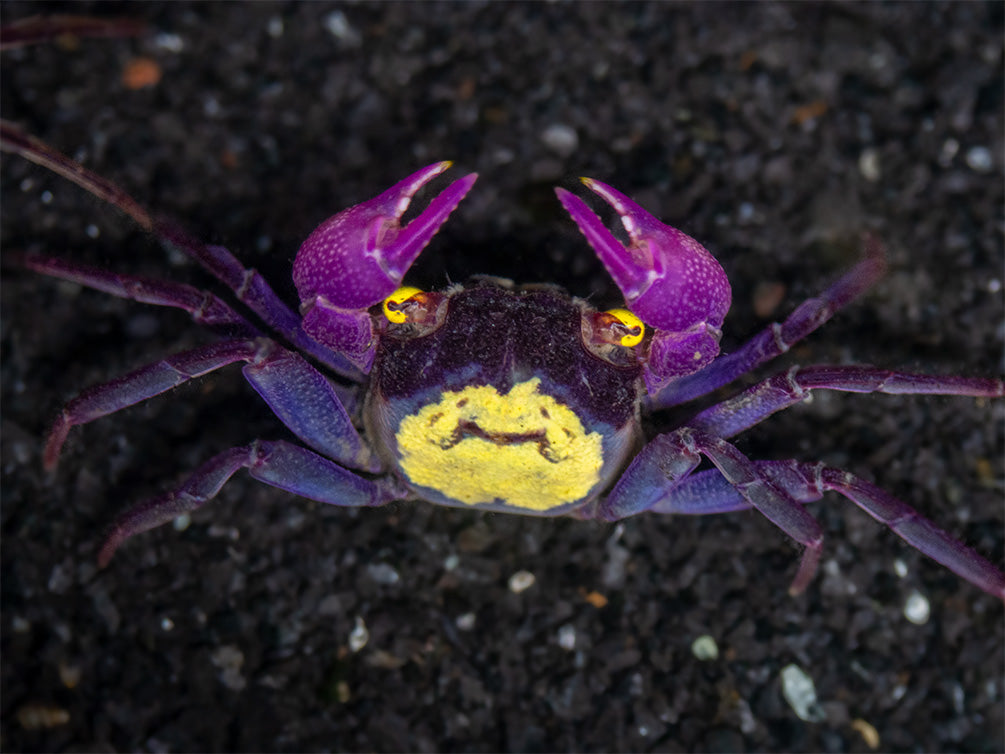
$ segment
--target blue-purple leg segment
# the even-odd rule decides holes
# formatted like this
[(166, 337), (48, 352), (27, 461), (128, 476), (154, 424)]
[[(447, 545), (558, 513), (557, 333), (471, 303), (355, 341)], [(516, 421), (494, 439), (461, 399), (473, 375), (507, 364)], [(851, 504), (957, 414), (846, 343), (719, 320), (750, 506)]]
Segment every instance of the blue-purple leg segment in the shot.
[(305, 442), (326, 455), (354, 468), (370, 471), (379, 471), (379, 464), (354, 427), (332, 384), (301, 357), (264, 338), (221, 341), (178, 354), (140, 368), (116, 380), (89, 388), (67, 404), (50, 433), (44, 453), (45, 467), (51, 469), (56, 465), (63, 444), (72, 426), (87, 423), (167, 391), (187, 381), (237, 362), (245, 362), (244, 375), (286, 426)]
[(702, 455), (708, 458), (740, 496), (805, 548), (797, 573), (790, 587), (790, 593), (797, 594), (804, 590), (815, 573), (821, 553), (823, 534), (818, 522), (786, 491), (765, 475), (737, 449), (722, 439), (688, 427), (655, 437), (636, 457), (612, 490), (607, 499), (598, 506), (597, 517), (607, 520), (616, 520), (650, 509), (686, 478), (697, 465)]
[(185, 284), (139, 276), (119, 274), (81, 264), (48, 257), (16, 255), (5, 261), (48, 276), (68, 281), (118, 297), (152, 305), (176, 308), (188, 312), (196, 323), (216, 331), (225, 332), (234, 337), (255, 337), (261, 334), (257, 329), (214, 294)]
[(399, 498), (405, 493), (392, 482), (365, 479), (306, 449), (281, 441), (271, 442), (257, 441), (248, 446), (234, 448), (216, 456), (202, 466), (179, 487), (129, 509), (115, 521), (99, 553), (98, 562), (100, 567), (106, 566), (117, 548), (128, 538), (168, 522), (182, 514), (196, 510), (216, 495), (231, 476), (242, 468), (247, 468), (251, 476), (268, 484), (320, 502), (345, 507), (380, 506)]
[(913, 374), (859, 365), (795, 367), (755, 385), (732, 398), (706, 409), (687, 422), (688, 426), (726, 439), (762, 421), (771, 415), (802, 401), (815, 389), (831, 389), (846, 392), (865, 393), (951, 395), (996, 398), (1005, 396), (1005, 382), (993, 379)]
[(820, 296), (806, 300), (782, 323), (774, 323), (759, 333), (733, 353), (721, 356), (705, 369), (700, 372), (678, 379), (649, 399), (653, 408), (663, 408), (679, 404), (708, 393), (725, 385), (762, 364), (786, 352), (793, 344), (806, 337), (826, 322), (837, 312), (874, 284), (885, 273), (886, 265), (883, 248), (877, 239), (867, 235), (864, 242), (865, 257)]
[[(788, 461), (760, 461), (753, 463), (758, 471), (801, 504), (820, 500), (826, 491), (834, 491), (850, 500), (880, 523), (884, 524), (913, 547), (979, 588), (1000, 599), (1005, 599), (1005, 574), (972, 549), (967, 547), (906, 504), (878, 487), (847, 472), (817, 464)], [(664, 494), (649, 510), (653, 512), (689, 515), (702, 515), (733, 512), (753, 507), (716, 468), (691, 475), (677, 484), (666, 488)]]
[(232, 289), (241, 301), (267, 324), (301, 350), (309, 354), (344, 377), (358, 381), (363, 380), (362, 373), (342, 355), (315, 341), (304, 332), (299, 318), (278, 296), (255, 270), (245, 269), (236, 257), (223, 247), (207, 245), (188, 235), (173, 223), (156, 218), (116, 184), (90, 171), (77, 162), (7, 121), (0, 121), (0, 150), (17, 154), (59, 175), (130, 216), (136, 223), (161, 241), (183, 252)]

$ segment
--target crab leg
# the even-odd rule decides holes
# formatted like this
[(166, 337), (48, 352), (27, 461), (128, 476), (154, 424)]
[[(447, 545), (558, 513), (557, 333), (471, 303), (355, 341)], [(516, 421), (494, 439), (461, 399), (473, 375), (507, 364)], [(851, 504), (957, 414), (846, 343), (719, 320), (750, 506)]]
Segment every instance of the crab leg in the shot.
[(856, 365), (833, 366), (793, 367), (785, 373), (776, 375), (702, 412), (687, 422), (687, 426), (724, 438), (730, 437), (762, 421), (771, 415), (802, 401), (815, 389), (831, 389), (840, 391), (861, 393), (957, 395), (992, 398), (1005, 396), (1005, 382), (992, 379), (912, 374)]
[(358, 381), (362, 379), (360, 372), (341, 355), (318, 343), (304, 333), (299, 318), (278, 296), (255, 270), (244, 268), (235, 256), (223, 247), (207, 245), (189, 236), (174, 224), (154, 217), (116, 184), (99, 176), (57, 150), (7, 121), (0, 121), (0, 150), (17, 154), (67, 179), (100, 199), (109, 203), (128, 215), (141, 227), (155, 236), (162, 242), (177, 248), (202, 266), (235, 292), (238, 298), (266, 323), (301, 350), (308, 353), (344, 377)]
[(144, 303), (181, 309), (189, 313), (196, 323), (214, 330), (222, 330), (232, 336), (255, 337), (262, 334), (223, 301), (213, 294), (186, 284), (138, 276), (119, 274), (88, 266), (53, 258), (36, 256), (15, 257), (10, 261), (16, 265), (52, 277), (68, 281), (118, 297)]
[(650, 509), (695, 469), (702, 455), (708, 458), (740, 496), (805, 548), (799, 567), (789, 590), (791, 594), (801, 593), (813, 577), (821, 555), (823, 534), (819, 524), (788, 492), (758, 470), (756, 465), (731, 444), (722, 439), (700, 431), (686, 427), (657, 437), (650, 441), (636, 457), (598, 510), (598, 518), (613, 521)]
[[(984, 591), (1001, 599), (1005, 597), (1005, 575), (975, 551), (967, 547), (906, 504), (877, 487), (847, 472), (818, 464), (787, 461), (758, 461), (754, 463), (758, 471), (800, 503), (812, 502), (820, 499), (826, 491), (834, 491), (844, 496), (918, 550)], [(715, 468), (692, 475), (665, 491), (663, 497), (650, 508), (651, 512), (691, 515), (703, 515), (751, 509), (751, 505), (729, 481)]]
[(143, 21), (125, 18), (111, 18), (105, 19), (82, 16), (66, 15), (46, 16), (36, 15), (9, 23), (0, 27), (0, 51), (51, 40), (66, 36), (77, 38), (88, 37), (108, 37), (117, 38), (143, 35), (148, 29)]
[(868, 236), (864, 239), (866, 257), (818, 297), (806, 300), (782, 323), (773, 323), (752, 338), (733, 353), (721, 356), (702, 372), (678, 379), (649, 400), (654, 408), (663, 408), (686, 402), (719, 388), (766, 362), (786, 352), (793, 344), (806, 337), (826, 322), (837, 312), (874, 284), (885, 273), (886, 265), (882, 246), (874, 237)]
[(216, 456), (201, 466), (179, 487), (129, 509), (115, 521), (99, 553), (98, 562), (100, 567), (105, 567), (120, 544), (130, 537), (168, 522), (181, 514), (195, 510), (217, 495), (228, 479), (241, 468), (247, 468), (252, 477), (271, 485), (320, 502), (345, 507), (381, 506), (406, 494), (392, 482), (365, 479), (308, 450), (283, 441), (256, 441), (247, 446), (234, 448)]
[(239, 361), (247, 362), (243, 374), (283, 423), (303, 441), (326, 455), (352, 467), (374, 472), (380, 469), (379, 463), (361, 439), (331, 383), (301, 357), (264, 338), (222, 341), (191, 350), (143, 367), (114, 381), (92, 387), (68, 403), (52, 429), (45, 447), (44, 464), (49, 470), (56, 465), (63, 444), (72, 426), (87, 423), (167, 391), (187, 381)]

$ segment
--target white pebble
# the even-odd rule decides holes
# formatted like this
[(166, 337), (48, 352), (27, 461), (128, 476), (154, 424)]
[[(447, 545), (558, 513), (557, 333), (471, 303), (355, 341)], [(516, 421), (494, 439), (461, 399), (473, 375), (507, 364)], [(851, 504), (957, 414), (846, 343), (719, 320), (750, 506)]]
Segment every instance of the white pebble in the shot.
[(928, 600), (919, 592), (915, 589), (908, 597), (905, 603), (904, 610), (904, 615), (908, 620), (917, 625), (923, 625), (930, 619), (930, 605)]
[(567, 157), (572, 155), (578, 148), (578, 135), (576, 131), (569, 126), (562, 124), (554, 124), (545, 129), (541, 135), (542, 142), (554, 153), (561, 157)]
[(877, 150), (873, 148), (868, 148), (859, 155), (858, 166), (861, 175), (869, 182), (875, 182), (879, 180), (881, 176), (881, 172), (879, 154)]
[(810, 722), (821, 722), (826, 719), (826, 715), (818, 703), (815, 687), (812, 679), (798, 666), (793, 663), (782, 669), (781, 676), (783, 694), (786, 700), (800, 719)]
[(992, 155), (989, 149), (983, 146), (974, 146), (967, 150), (965, 158), (967, 165), (976, 172), (982, 173), (986, 173), (990, 172), (993, 166)]
[(362, 618), (357, 616), (355, 620), (355, 625), (349, 636), (349, 647), (352, 652), (357, 652), (364, 648), (368, 642), (369, 638), (368, 630)]
[(460, 615), (455, 619), (455, 623), (458, 628), (463, 631), (468, 631), (474, 629), (476, 622), (476, 615), (471, 612)]
[(533, 574), (525, 570), (521, 570), (511, 575), (508, 581), (508, 587), (510, 591), (516, 594), (522, 593), (534, 585), (536, 579)]
[(693, 654), (698, 660), (705, 661), (712, 661), (718, 659), (719, 653), (718, 647), (714, 638), (709, 635), (703, 635), (698, 637), (692, 642), (691, 649)]
[(570, 624), (567, 624), (560, 627), (558, 631), (558, 640), (559, 646), (568, 651), (571, 651), (575, 649), (576, 641), (576, 631), (574, 626)]

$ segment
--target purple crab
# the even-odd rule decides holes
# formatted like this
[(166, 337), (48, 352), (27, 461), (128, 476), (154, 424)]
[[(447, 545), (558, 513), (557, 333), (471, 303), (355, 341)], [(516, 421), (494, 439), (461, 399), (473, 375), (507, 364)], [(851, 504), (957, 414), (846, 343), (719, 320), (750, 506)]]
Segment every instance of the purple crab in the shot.
[(831, 286), (730, 354), (719, 354), (720, 331), (732, 297), (729, 282), (715, 258), (696, 240), (666, 225), (620, 192), (596, 180), (582, 179), (621, 219), (630, 243), (621, 243), (581, 198), (559, 187), (555, 192), (624, 295), (625, 307), (604, 312), (552, 285), (519, 286), (508, 280), (483, 277), (433, 293), (401, 285), (410, 266), (477, 181), (472, 173), (446, 186), (407, 226), (400, 222), (416, 193), (451, 166), (445, 161), (421, 169), (375, 198), (338, 213), (320, 225), (301, 246), (292, 270), (301, 302), (299, 313), (288, 307), (256, 271), (244, 268), (228, 250), (193, 239), (172, 223), (156, 218), (117, 187), (7, 122), (2, 125), (2, 146), (59, 173), (125, 212), (165, 244), (183, 251), (225, 284), (258, 320), (254, 322), (211, 293), (169, 281), (119, 274), (49, 257), (21, 258), (23, 267), (137, 301), (187, 310), (197, 323), (224, 334), (219, 341), (171, 356), (84, 392), (64, 407), (45, 445), (44, 465), (54, 467), (70, 430), (232, 363), (244, 362), (243, 376), (301, 443), (262, 439), (221, 452), (168, 492), (129, 509), (116, 520), (97, 558), (104, 567), (124, 540), (203, 506), (241, 468), (266, 483), (333, 506), (366, 507), (408, 499), (481, 510), (614, 521), (643, 512), (705, 515), (756, 508), (805, 549), (790, 591), (799, 594), (809, 583), (821, 558), (823, 530), (805, 506), (831, 490), (850, 500), (917, 549), (989, 594), (1005, 599), (1005, 576), (997, 567), (888, 493), (849, 472), (810, 461), (749, 459), (729, 439), (817, 390), (1003, 397), (1002, 380), (912, 374), (859, 365), (793, 367), (694, 413), (672, 430), (646, 438), (641, 415), (703, 397), (790, 349), (876, 281), (885, 267), (880, 243), (867, 238), (864, 259)]

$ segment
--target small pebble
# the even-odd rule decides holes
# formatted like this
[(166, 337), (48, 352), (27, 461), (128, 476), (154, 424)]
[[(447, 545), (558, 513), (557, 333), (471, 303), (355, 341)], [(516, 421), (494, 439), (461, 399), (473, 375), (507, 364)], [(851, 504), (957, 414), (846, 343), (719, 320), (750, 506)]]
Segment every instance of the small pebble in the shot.
[(58, 673), (61, 681), (66, 688), (71, 689), (75, 688), (81, 680), (82, 672), (79, 666), (60, 662), (58, 666)]
[(911, 622), (917, 625), (923, 625), (928, 622), (930, 615), (930, 605), (928, 600), (918, 591), (914, 589), (908, 597), (905, 603), (904, 610), (905, 617)]
[(873, 750), (878, 749), (880, 742), (880, 737), (874, 726), (864, 720), (857, 718), (851, 722), (851, 727), (860, 734), (868, 747)]
[(68, 723), (70, 719), (69, 711), (61, 708), (43, 705), (29, 704), (20, 707), (17, 711), (16, 716), (21, 727), (27, 730), (36, 730), (52, 728)]
[(476, 615), (471, 612), (460, 615), (455, 619), (455, 623), (458, 628), (463, 631), (468, 631), (473, 629), (476, 624)]
[(810, 722), (821, 722), (827, 717), (818, 702), (813, 680), (798, 666), (793, 663), (783, 668), (781, 676), (783, 696), (800, 719)]
[(869, 182), (877, 182), (881, 177), (881, 170), (878, 150), (872, 148), (868, 148), (861, 153), (858, 160), (858, 166), (860, 174)]
[(698, 660), (705, 661), (713, 661), (718, 659), (719, 653), (718, 647), (714, 638), (709, 635), (703, 635), (698, 637), (692, 642), (691, 649), (693, 654)]
[(365, 623), (362, 618), (357, 616), (355, 620), (355, 625), (349, 636), (349, 647), (352, 652), (357, 652), (364, 648), (368, 642), (369, 638), (368, 630)]
[(576, 631), (574, 626), (570, 624), (567, 624), (560, 627), (558, 631), (558, 642), (559, 646), (568, 651), (574, 650), (576, 645)]
[(516, 594), (520, 594), (533, 586), (536, 580), (533, 574), (525, 570), (521, 570), (511, 575), (508, 581), (508, 587), (510, 591)]
[(966, 163), (973, 171), (981, 173), (986, 173), (990, 172), (993, 166), (992, 155), (989, 149), (983, 146), (975, 146), (968, 149), (965, 157)]
[(568, 157), (575, 153), (578, 148), (578, 133), (572, 128), (563, 124), (554, 124), (545, 129), (541, 136), (543, 142), (548, 148), (552, 152), (561, 157)]

